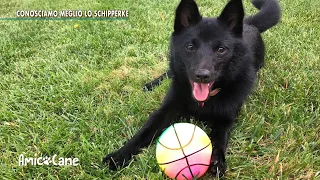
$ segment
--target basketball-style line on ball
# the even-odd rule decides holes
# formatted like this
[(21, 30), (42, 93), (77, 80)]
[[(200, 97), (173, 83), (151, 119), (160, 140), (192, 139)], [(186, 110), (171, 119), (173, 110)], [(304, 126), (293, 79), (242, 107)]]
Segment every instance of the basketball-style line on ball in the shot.
[[(189, 142), (185, 144), (187, 145), (183, 146), (182, 148), (180, 143), (180, 148), (171, 148), (164, 145), (158, 140), (158, 143), (164, 147), (171, 150), (178, 150), (182, 149), (190, 144), (192, 141), (193, 140), (196, 127), (194, 124), (194, 128), (192, 134), (192, 135)], [(172, 125), (177, 137), (177, 138), (179, 142), (179, 137), (177, 135), (174, 125)]]
[[(177, 139), (179, 143), (180, 148), (184, 156), (185, 157), (186, 157), (186, 155), (184, 151), (181, 143), (177, 132), (176, 131), (174, 124), (173, 123), (173, 128), (176, 135)], [(187, 165), (191, 175), (193, 176), (191, 177), (194, 177), (193, 173), (190, 167), (190, 165), (188, 159), (189, 158), (185, 158), (186, 160)], [(193, 139), (194, 132), (193, 132), (191, 140), (192, 139)], [(193, 127), (195, 127), (194, 130), (195, 131), (196, 126)], [(177, 176), (179, 174), (178, 172)]]
[(188, 155), (178, 159), (168, 162), (162, 163), (157, 163), (160, 165), (164, 165), (172, 163), (183, 159), (193, 155), (205, 149), (209, 146), (210, 146), (211, 143), (209, 143), (209, 144), (202, 148)]

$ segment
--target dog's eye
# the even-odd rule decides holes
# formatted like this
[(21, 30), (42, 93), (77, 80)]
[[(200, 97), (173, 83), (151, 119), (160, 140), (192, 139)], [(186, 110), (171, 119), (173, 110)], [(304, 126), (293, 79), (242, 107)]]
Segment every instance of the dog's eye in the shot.
[(191, 51), (195, 51), (196, 49), (194, 45), (192, 44), (188, 44), (185, 48), (187, 49), (185, 50)]
[(226, 53), (227, 49), (224, 47), (219, 47), (217, 50), (218, 53), (222, 54)]

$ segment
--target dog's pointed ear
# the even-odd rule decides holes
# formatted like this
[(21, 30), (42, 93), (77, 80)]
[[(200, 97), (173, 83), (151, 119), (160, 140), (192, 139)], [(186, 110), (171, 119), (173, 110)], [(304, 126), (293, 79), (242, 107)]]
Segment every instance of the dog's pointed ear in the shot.
[(218, 18), (218, 20), (223, 22), (226, 23), (229, 28), (235, 35), (240, 36), (242, 35), (243, 27), (244, 9), (243, 10), (242, 0), (230, 0), (228, 4), (227, 4), (222, 12)]
[(180, 4), (179, 5), (176, 10), (176, 13), (174, 25), (174, 31), (177, 32), (178, 32), (190, 26), (199, 22), (200, 22), (201, 18), (202, 18), (199, 12), (197, 4), (192, 0), (181, 0)]

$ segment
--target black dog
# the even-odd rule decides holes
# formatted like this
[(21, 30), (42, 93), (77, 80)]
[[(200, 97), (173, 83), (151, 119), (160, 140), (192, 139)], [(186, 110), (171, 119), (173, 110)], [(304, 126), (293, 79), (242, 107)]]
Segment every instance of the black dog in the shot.
[[(176, 10), (176, 15), (174, 25), (174, 31), (171, 36), (170, 53), (170, 68), (169, 73), (172, 78), (172, 82), (162, 105), (159, 109), (152, 113), (149, 118), (140, 131), (121, 148), (117, 151), (106, 156), (103, 160), (104, 163), (109, 163), (109, 167), (113, 169), (127, 165), (132, 156), (138, 153), (140, 148), (144, 147), (150, 144), (152, 140), (160, 135), (163, 129), (167, 127), (176, 120), (182, 117), (188, 117), (192, 116), (207, 123), (212, 130), (210, 136), (213, 146), (213, 151), (211, 165), (210, 169), (213, 175), (223, 175), (226, 170), (225, 154), (229, 135), (229, 131), (236, 119), (242, 105), (247, 98), (251, 91), (256, 79), (258, 70), (264, 65), (264, 44), (260, 34), (266, 30), (277, 24), (280, 18), (280, 8), (277, 0), (254, 0), (253, 4), (260, 10), (256, 15), (248, 17), (244, 20), (244, 12), (241, 0), (231, 0), (226, 6), (219, 17), (215, 18), (203, 18), (199, 13), (196, 3), (192, 0), (182, 0)], [(155, 81), (158, 83), (161, 79)]]

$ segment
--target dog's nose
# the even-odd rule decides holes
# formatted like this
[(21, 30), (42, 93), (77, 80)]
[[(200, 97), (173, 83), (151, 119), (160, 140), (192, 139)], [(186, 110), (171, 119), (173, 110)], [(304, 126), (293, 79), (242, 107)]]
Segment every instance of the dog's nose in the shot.
[(210, 78), (210, 71), (206, 69), (199, 69), (198, 71), (197, 69), (195, 76), (196, 74), (196, 79), (201, 82), (207, 82)]

